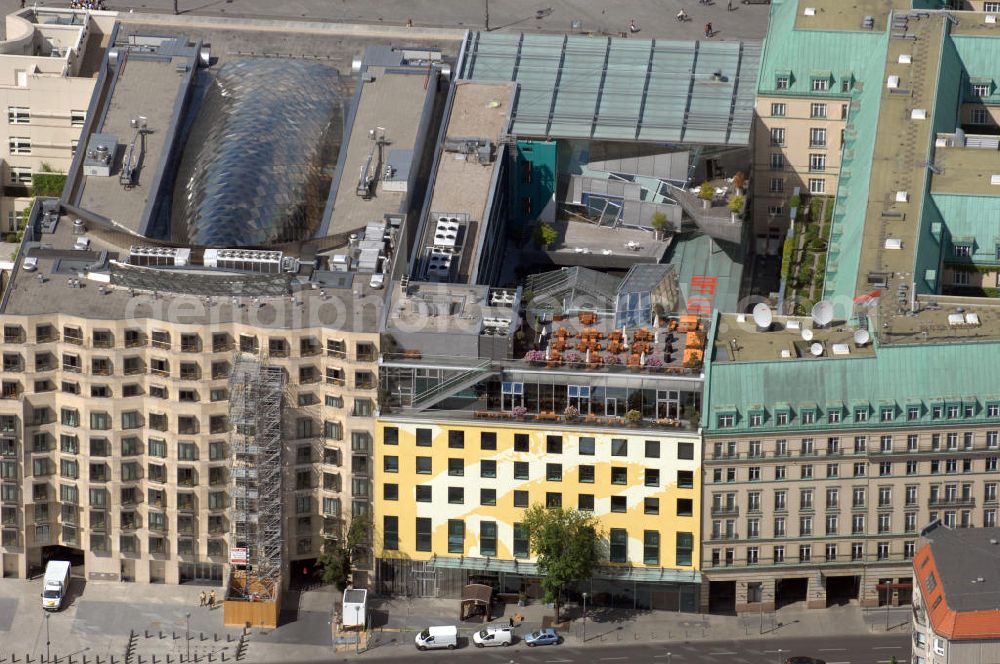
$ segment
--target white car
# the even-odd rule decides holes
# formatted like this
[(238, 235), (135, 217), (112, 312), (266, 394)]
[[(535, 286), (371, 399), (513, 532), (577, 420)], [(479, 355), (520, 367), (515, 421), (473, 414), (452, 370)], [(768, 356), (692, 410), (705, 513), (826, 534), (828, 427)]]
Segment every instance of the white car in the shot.
[(22, 269), (29, 272), (37, 270), (38, 265), (38, 261), (37, 257), (25, 257), (22, 264)]
[(489, 626), (473, 634), (473, 642), (478, 648), (493, 646), (510, 646), (513, 640), (513, 630), (508, 626)]
[(376, 289), (381, 289), (383, 286), (385, 277), (384, 273), (374, 273), (371, 277), (369, 284), (371, 288)]

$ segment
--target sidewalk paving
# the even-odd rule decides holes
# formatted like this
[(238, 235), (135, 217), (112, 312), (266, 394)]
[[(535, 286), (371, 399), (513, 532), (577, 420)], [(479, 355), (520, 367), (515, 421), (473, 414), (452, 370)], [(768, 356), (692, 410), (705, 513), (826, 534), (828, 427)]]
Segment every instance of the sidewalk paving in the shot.
[[(16, 653), (19, 658), (44, 654), (50, 637), (52, 655), (86, 654), (90, 658), (123, 657), (130, 632), (136, 634), (135, 653), (151, 664), (154, 655), (158, 664), (177, 664), (182, 654), (221, 664), (234, 661), (240, 629), (222, 625), (222, 610), (197, 606), (201, 587), (84, 582), (74, 578), (67, 608), (46, 618), (39, 605), (40, 581), (0, 580), (0, 662)], [(598, 647), (624, 643), (644, 644), (731, 640), (812, 638), (880, 633), (909, 633), (911, 614), (910, 607), (863, 609), (855, 604), (810, 611), (799, 603), (772, 613), (729, 616), (587, 607), (586, 639), (579, 605), (571, 604), (563, 608), (563, 618), (570, 621), (569, 628), (561, 631), (570, 646)], [(354, 642), (334, 648), (332, 616), (342, 596), (330, 586), (286, 593), (281, 626), (276, 629), (251, 629), (245, 662), (306, 662), (356, 657)], [(373, 599), (371, 604), (370, 630), (358, 646), (373, 657), (412, 657), (414, 633), (432, 624), (458, 624), (458, 599)], [(543, 624), (545, 618), (553, 615), (553, 608), (537, 602), (521, 607), (506, 604), (493, 621), (506, 621), (516, 612), (526, 619), (514, 632), (520, 637)], [(483, 624), (471, 620), (460, 625), (460, 635), (467, 639)]]

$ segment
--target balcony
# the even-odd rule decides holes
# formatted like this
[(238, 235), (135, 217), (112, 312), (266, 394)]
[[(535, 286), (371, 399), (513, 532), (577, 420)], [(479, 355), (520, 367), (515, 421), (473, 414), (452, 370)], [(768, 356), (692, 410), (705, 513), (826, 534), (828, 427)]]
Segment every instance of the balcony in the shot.
[(713, 532), (711, 538), (712, 541), (731, 541), (741, 539), (736, 531), (724, 532), (719, 532)]
[(711, 509), (711, 516), (738, 516), (740, 512), (739, 506), (735, 505), (713, 505)]
[(976, 501), (974, 497), (970, 496), (940, 496), (928, 498), (928, 507), (945, 507), (949, 506), (970, 507), (975, 507)]
[(23, 329), (19, 327), (5, 327), (3, 341), (8, 344), (17, 344), (24, 343), (26, 336)]

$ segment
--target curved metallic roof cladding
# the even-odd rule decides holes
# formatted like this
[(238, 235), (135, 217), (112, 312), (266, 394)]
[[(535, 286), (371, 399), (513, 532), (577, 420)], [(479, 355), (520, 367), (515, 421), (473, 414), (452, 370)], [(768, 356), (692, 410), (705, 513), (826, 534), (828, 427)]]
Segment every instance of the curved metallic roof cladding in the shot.
[(210, 87), (187, 140), (174, 189), (171, 232), (174, 241), (205, 246), (259, 246), (311, 238), (320, 224), (342, 138), (342, 110), (338, 71), (327, 65), (293, 60), (249, 59), (224, 64)]

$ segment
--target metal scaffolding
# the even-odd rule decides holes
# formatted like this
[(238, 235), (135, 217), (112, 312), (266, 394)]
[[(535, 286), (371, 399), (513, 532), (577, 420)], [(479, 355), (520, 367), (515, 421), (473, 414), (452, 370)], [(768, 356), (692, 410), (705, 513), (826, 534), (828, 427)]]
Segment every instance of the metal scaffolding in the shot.
[(231, 599), (252, 599), (264, 601), (275, 599), (280, 590), (282, 565), (282, 513), (281, 414), (285, 378), (281, 368), (268, 365), (265, 359), (253, 354), (237, 352), (235, 356), (229, 382), (230, 398), (230, 441), (232, 516), (232, 547), (246, 550), (245, 574), (234, 572), (227, 595)]

